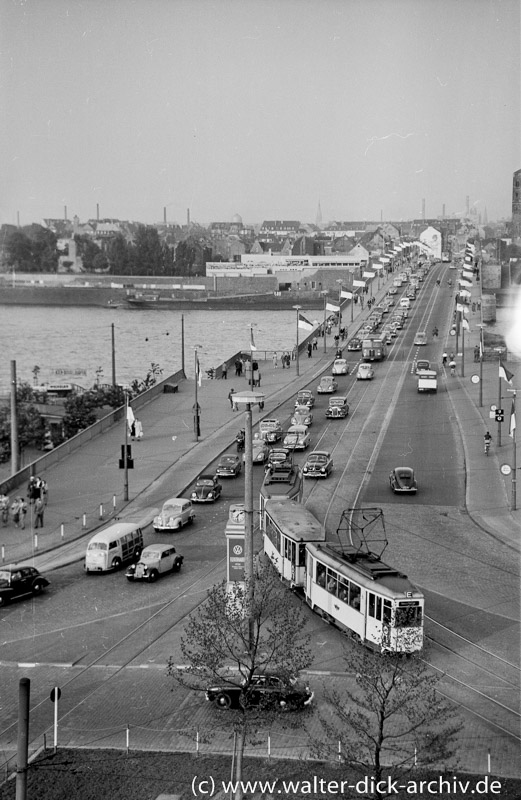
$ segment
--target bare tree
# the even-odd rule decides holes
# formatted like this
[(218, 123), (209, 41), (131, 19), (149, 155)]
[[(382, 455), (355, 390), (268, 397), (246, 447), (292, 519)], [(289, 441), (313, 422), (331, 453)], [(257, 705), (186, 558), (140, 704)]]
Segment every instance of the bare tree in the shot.
[[(206, 601), (190, 618), (181, 642), (181, 650), (188, 668), (178, 669), (170, 658), (167, 673), (189, 688), (204, 689), (213, 686), (223, 687), (222, 696), (228, 698), (227, 689), (239, 698), (238, 708), (230, 711), (230, 717), (236, 736), (235, 780), (240, 782), (242, 775), (242, 759), (249, 731), (256, 732), (260, 723), (269, 724), (277, 711), (285, 708), (282, 702), (277, 710), (272, 703), (260, 701), (254, 697), (258, 674), (275, 673), (289, 686), (301, 670), (310, 666), (312, 658), (308, 635), (304, 634), (305, 616), (299, 603), (282, 585), (271, 564), (261, 565), (253, 583), (252, 597), (249, 593), (249, 583), (235, 585), (231, 592), (226, 581), (212, 588)], [(239, 787), (235, 796), (240, 800), (242, 793)], [(289, 717), (285, 717), (285, 723), (291, 724)]]
[[(391, 767), (394, 775), (405, 777), (414, 770), (415, 775), (432, 767), (446, 767), (454, 757), (457, 736), (462, 724), (455, 706), (445, 700), (438, 691), (440, 676), (435, 675), (418, 653), (410, 656), (377, 653), (362, 647), (351, 647), (346, 653), (345, 660), (354, 678), (347, 679), (344, 689), (327, 692), (326, 701), (330, 706), (328, 715), (322, 714), (320, 721), (330, 743), (340, 744), (342, 760), (356, 769), (364, 776), (371, 775), (375, 779), (367, 788), (369, 795), (380, 800), (395, 793), (387, 778)], [(325, 755), (324, 742), (316, 742), (314, 748), (317, 755)]]

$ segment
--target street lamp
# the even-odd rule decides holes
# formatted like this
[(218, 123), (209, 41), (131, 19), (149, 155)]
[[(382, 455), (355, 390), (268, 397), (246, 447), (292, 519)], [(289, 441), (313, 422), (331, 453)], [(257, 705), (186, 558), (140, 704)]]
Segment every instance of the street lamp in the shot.
[(483, 407), (483, 355), (484, 351), (483, 344), (483, 324), (477, 324), (480, 330), (479, 359), (480, 364), (479, 371), (479, 407)]
[(296, 305), (292, 307), (297, 311), (296, 339), (296, 375), (299, 376), (299, 314), (301, 307), (300, 305)]
[(326, 354), (326, 325), (327, 303), (327, 294), (328, 294), (327, 290), (323, 290), (319, 293), (324, 297), (324, 309), (323, 332), (323, 350)]
[(201, 377), (200, 365), (198, 355), (198, 349), (202, 346), (196, 345), (194, 350), (195, 358), (194, 370), (195, 376), (195, 400), (193, 408), (194, 427), (195, 441), (198, 442), (200, 434), (200, 407), (198, 401), (198, 388)]
[(339, 298), (338, 302), (339, 306), (338, 317), (338, 330), (340, 336), (340, 331), (342, 323), (342, 314), (341, 310), (342, 296), (342, 288), (343, 280), (341, 279), (337, 279), (336, 282), (339, 286)]
[[(245, 577), (248, 595), (248, 608), (251, 616), (252, 607), (254, 570), (253, 565), (254, 560), (253, 529), (253, 477), (252, 432), (252, 406), (263, 402), (265, 397), (262, 392), (246, 390), (242, 392), (238, 392), (233, 395), (234, 403), (245, 408), (245, 485), (244, 492), (245, 546), (244, 550), (245, 560)], [(249, 623), (249, 646), (251, 651), (253, 641), (253, 620), (250, 616)]]

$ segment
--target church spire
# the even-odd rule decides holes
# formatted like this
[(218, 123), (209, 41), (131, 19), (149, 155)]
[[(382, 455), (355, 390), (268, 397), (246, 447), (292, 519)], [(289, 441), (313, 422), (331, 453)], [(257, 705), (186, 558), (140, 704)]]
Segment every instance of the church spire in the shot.
[(316, 215), (316, 219), (315, 223), (317, 227), (320, 227), (322, 223), (322, 216), (320, 200), (319, 199), (318, 206)]

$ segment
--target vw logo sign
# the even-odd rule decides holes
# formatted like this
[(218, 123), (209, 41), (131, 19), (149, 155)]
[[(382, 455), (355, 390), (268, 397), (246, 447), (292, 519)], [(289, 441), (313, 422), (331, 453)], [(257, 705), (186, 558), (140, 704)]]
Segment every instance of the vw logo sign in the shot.
[(233, 553), (236, 555), (241, 555), (243, 549), (241, 545), (235, 545), (233, 548)]

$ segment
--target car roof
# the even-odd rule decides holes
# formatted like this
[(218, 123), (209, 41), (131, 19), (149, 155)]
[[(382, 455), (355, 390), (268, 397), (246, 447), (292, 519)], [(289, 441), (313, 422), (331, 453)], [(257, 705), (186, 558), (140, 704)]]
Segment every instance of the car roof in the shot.
[(414, 472), (413, 468), (407, 467), (398, 467), (394, 469), (395, 474), (396, 473), (401, 473), (405, 476), (406, 475), (412, 475)]
[(175, 498), (166, 499), (168, 500), (164, 501), (164, 505), (170, 504), (171, 505), (180, 505), (191, 502), (189, 499), (180, 497), (173, 497)]
[(307, 456), (308, 460), (314, 456), (321, 456), (330, 457), (330, 453), (329, 451), (321, 450), (316, 450), (314, 451)]

